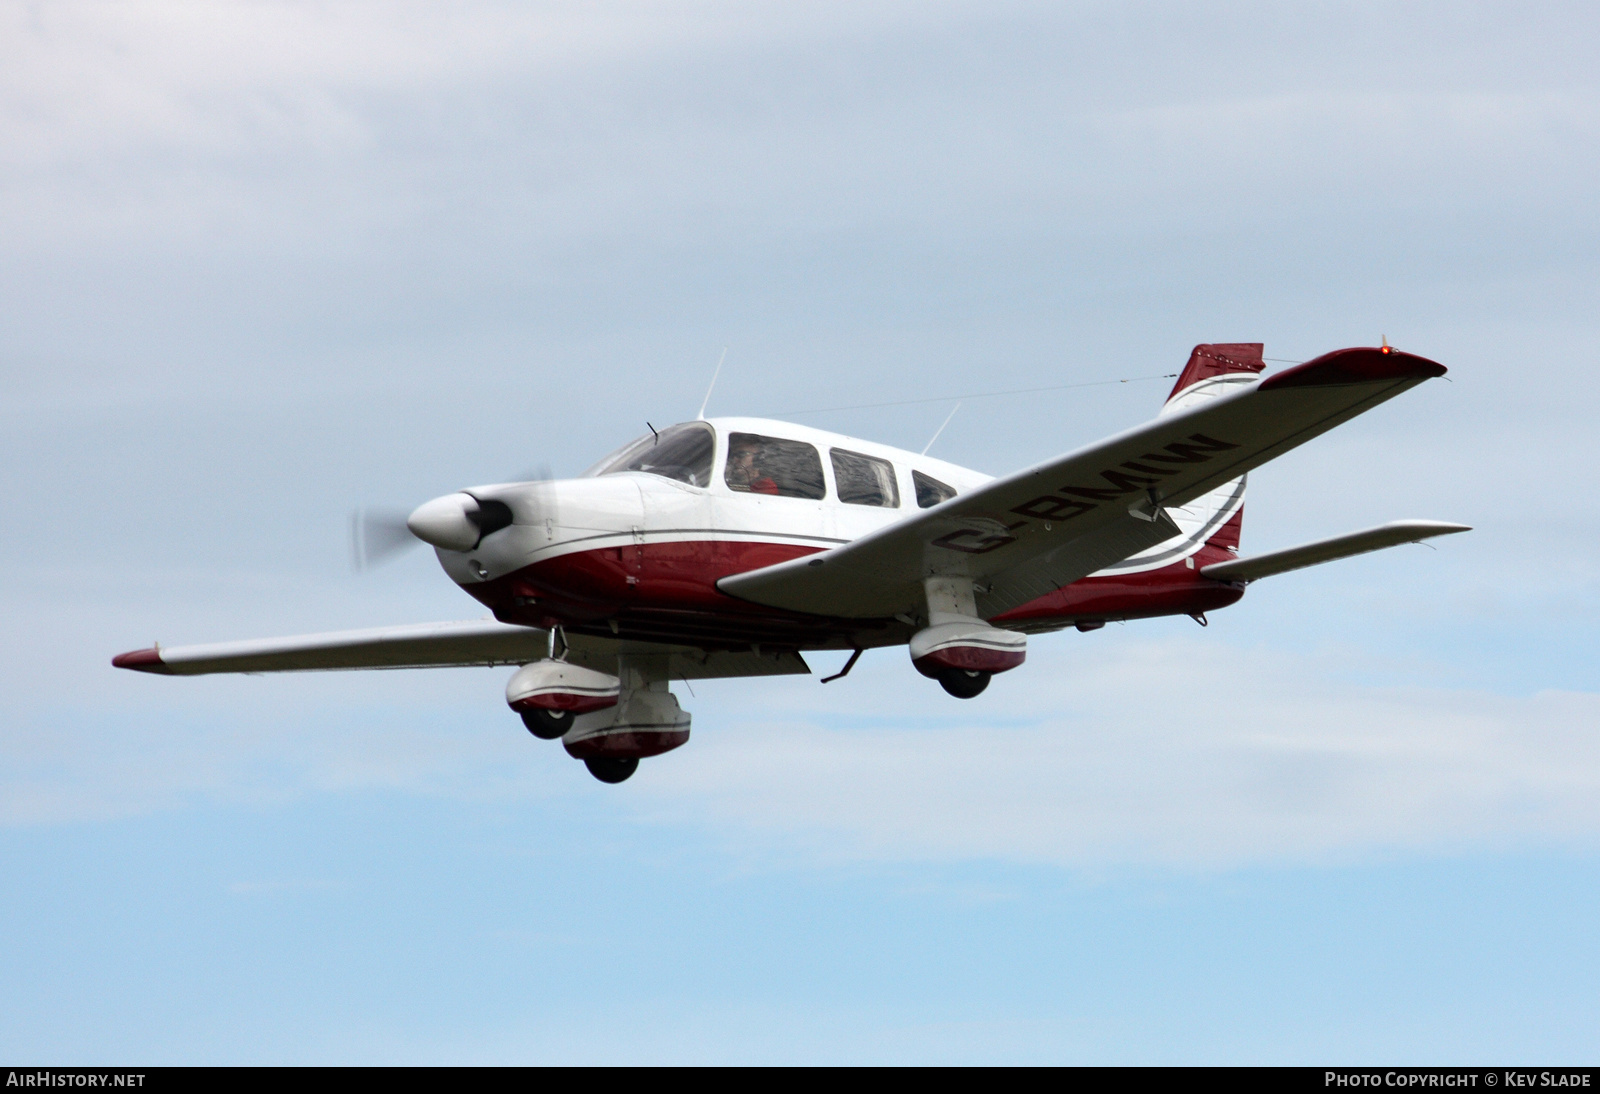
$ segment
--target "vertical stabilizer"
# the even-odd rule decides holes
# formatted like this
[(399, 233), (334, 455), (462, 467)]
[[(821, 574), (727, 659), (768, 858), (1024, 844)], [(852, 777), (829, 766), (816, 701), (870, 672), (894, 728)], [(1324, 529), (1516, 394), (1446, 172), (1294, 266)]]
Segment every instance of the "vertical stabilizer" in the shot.
[[(1242, 385), (1256, 382), (1265, 366), (1262, 343), (1219, 343), (1195, 345), (1162, 410), (1163, 415), (1190, 408), (1239, 389)], [(1214, 548), (1238, 550), (1242, 528), (1244, 481), (1241, 477), (1171, 512), (1183, 532), (1189, 549), (1198, 551), (1203, 544)]]
[(1236, 552), (1240, 546), (1242, 527), (1242, 500), (1238, 508), (1234, 511), (1231, 517), (1208, 538), (1207, 546)]
[(1195, 346), (1186, 365), (1179, 375), (1163, 409), (1163, 413), (1188, 407), (1231, 390), (1236, 383), (1253, 381), (1264, 368), (1263, 343), (1228, 343), (1223, 344), (1203, 344)]

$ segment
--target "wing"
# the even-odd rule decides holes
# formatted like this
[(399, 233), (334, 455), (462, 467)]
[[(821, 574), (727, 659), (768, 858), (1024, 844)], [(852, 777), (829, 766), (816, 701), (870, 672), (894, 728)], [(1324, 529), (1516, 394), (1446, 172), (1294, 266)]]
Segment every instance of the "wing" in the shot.
[(527, 663), (545, 656), (550, 642), (546, 631), (485, 620), (401, 626), (177, 647), (157, 647), (121, 654), (111, 661), (115, 667), (171, 675), (466, 666)]
[(1202, 576), (1223, 581), (1248, 582), (1294, 570), (1407, 543), (1417, 543), (1431, 537), (1470, 531), (1470, 526), (1436, 521), (1413, 520), (1392, 522), (1381, 526), (1262, 555), (1231, 560), (1206, 566), (1201, 569)]
[(1181, 506), (1445, 370), (1434, 361), (1386, 349), (1349, 349), (1331, 353), (1195, 407), (1167, 415), (1077, 451), (998, 480), (831, 551), (722, 579), (717, 586), (729, 595), (784, 609), (848, 618), (881, 618), (921, 609), (925, 576), (959, 576), (974, 579), (980, 615), (992, 617), (1169, 539), (1179, 531), (1164, 509)]
[[(118, 655), (111, 663), (116, 667), (169, 675), (517, 665), (543, 659), (549, 651), (549, 631), (485, 620), (390, 627), (179, 647), (152, 647)], [(569, 658), (577, 663), (607, 673), (616, 673), (618, 655), (653, 660), (662, 676), (680, 679), (805, 674), (811, 670), (794, 651), (712, 651), (662, 644), (626, 642), (590, 636), (569, 635)]]

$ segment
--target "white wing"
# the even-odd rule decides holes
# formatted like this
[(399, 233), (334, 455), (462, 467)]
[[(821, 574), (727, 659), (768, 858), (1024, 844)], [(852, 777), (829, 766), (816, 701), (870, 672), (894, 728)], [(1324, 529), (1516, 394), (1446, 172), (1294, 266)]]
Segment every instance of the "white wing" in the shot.
[(765, 605), (846, 618), (881, 618), (920, 609), (925, 576), (969, 576), (979, 590), (977, 608), (988, 619), (1165, 541), (1180, 531), (1164, 510), (1182, 506), (1349, 419), (1446, 370), (1433, 361), (1385, 349), (1350, 349), (1331, 353), (1195, 407), (1170, 414), (1087, 447), (988, 484), (833, 550), (723, 579), (717, 585), (727, 594)]
[[(168, 675), (511, 665), (535, 662), (548, 654), (548, 631), (484, 620), (388, 627), (201, 645), (150, 648), (123, 653), (112, 660), (115, 667)], [(616, 673), (618, 655), (655, 659), (662, 674), (678, 679), (804, 674), (811, 670), (795, 651), (704, 651), (697, 648), (654, 643), (638, 643), (570, 634), (567, 656), (576, 663), (607, 673)]]
[(549, 641), (547, 631), (483, 620), (401, 626), (187, 646), (150, 648), (122, 654), (112, 660), (115, 667), (172, 675), (459, 666), (527, 663), (545, 656)]

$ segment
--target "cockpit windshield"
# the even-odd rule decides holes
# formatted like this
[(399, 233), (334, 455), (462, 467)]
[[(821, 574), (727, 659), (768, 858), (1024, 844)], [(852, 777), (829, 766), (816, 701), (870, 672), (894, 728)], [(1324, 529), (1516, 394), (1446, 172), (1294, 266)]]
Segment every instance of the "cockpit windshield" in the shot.
[(675, 425), (640, 439), (591, 471), (591, 476), (629, 472), (645, 472), (703, 488), (710, 486), (715, 443), (713, 430), (705, 423), (696, 422)]

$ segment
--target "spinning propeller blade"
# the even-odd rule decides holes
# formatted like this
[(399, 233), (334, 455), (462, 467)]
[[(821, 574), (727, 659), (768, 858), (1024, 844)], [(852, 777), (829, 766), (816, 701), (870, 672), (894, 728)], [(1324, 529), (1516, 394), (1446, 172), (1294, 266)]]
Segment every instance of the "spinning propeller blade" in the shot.
[[(353, 571), (359, 573), (388, 560), (421, 542), (408, 526), (408, 519), (417, 515), (394, 510), (361, 508), (352, 512), (350, 526), (350, 552)], [(466, 511), (457, 511), (485, 535), (510, 525), (513, 519), (511, 508), (504, 502), (490, 496), (480, 498), (469, 495), (459, 495)], [(557, 515), (555, 491), (548, 488), (552, 480), (551, 468), (545, 463), (518, 481), (531, 485), (531, 505), (533, 523), (553, 528)]]
[(392, 510), (358, 509), (351, 514), (350, 533), (351, 563), (354, 572), (361, 572), (389, 559), (420, 542), (412, 534), (406, 524), (407, 514)]

